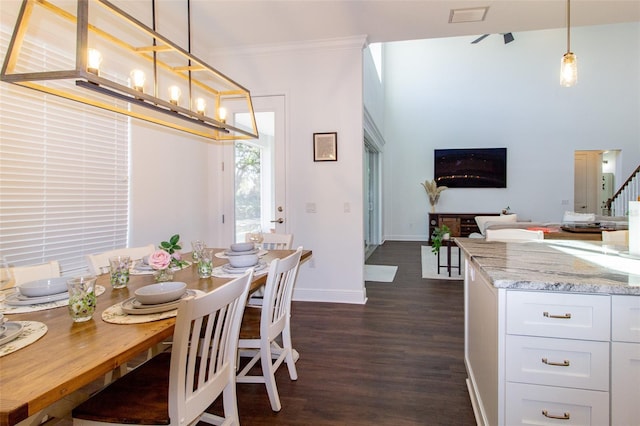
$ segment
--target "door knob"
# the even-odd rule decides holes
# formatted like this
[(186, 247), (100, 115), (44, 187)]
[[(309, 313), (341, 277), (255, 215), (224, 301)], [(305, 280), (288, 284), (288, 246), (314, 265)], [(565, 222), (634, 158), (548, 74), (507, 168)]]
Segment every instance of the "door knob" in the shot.
[(270, 221), (272, 223), (276, 223), (281, 224), (285, 221), (283, 220), (285, 219), (279, 218), (278, 219)]

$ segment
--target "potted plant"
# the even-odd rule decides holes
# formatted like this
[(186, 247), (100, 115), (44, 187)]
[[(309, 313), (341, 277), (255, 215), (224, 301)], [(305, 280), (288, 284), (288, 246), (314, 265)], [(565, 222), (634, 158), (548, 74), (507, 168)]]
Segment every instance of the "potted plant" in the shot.
[(443, 241), (449, 240), (450, 236), (450, 228), (446, 225), (442, 225), (435, 228), (431, 236), (431, 244), (432, 252), (436, 255), (438, 254)]

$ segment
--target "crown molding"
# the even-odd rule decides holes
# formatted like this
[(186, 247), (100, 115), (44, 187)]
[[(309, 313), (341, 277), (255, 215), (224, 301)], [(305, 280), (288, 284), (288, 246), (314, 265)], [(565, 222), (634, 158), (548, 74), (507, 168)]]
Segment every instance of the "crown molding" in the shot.
[(302, 42), (296, 42), (275, 44), (248, 46), (232, 48), (220, 48), (211, 50), (212, 56), (249, 56), (284, 53), (316, 51), (321, 50), (356, 49), (363, 50), (368, 44), (366, 35), (359, 35), (357, 36), (306, 41)]

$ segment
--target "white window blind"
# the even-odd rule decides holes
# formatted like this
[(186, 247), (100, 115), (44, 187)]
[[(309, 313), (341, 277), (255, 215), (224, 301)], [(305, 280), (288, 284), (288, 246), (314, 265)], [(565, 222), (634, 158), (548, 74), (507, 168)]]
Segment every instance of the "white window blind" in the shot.
[[(52, 260), (59, 260), (64, 276), (87, 270), (85, 255), (127, 246), (128, 226), (129, 162), (128, 158), (129, 122), (128, 117), (0, 81), (0, 253), (14, 266), (37, 264)], [(31, 61), (68, 64), (70, 59), (59, 52), (48, 52), (43, 56), (40, 49), (32, 42), (23, 46)], [(0, 27), (2, 52), (6, 52), (12, 29)]]

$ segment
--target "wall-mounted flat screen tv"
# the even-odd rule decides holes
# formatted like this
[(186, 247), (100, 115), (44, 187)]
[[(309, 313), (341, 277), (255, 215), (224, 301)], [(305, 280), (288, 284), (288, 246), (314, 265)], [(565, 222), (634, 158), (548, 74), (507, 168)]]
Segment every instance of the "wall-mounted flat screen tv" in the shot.
[(439, 186), (446, 186), (450, 188), (506, 188), (507, 180), (507, 148), (478, 148), (476, 149), (434, 149), (434, 178)]

